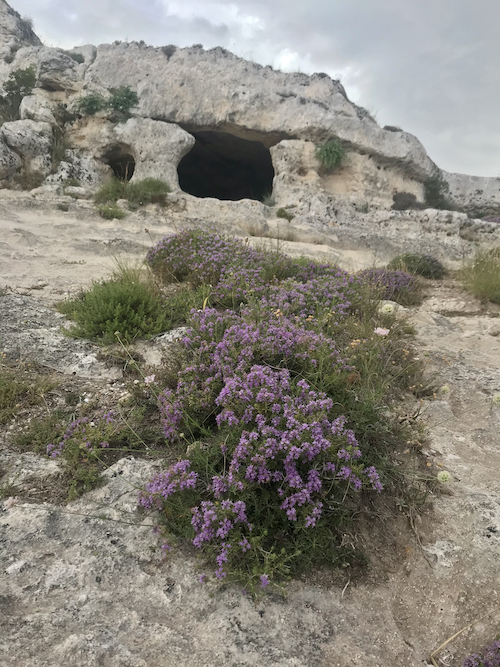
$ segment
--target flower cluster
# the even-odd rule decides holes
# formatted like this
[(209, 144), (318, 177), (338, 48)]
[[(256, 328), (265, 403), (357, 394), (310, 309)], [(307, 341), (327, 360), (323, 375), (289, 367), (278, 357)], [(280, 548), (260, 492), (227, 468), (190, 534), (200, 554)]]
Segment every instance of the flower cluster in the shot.
[[(377, 458), (369, 450), (374, 440), (373, 420), (380, 419), (380, 406), (368, 402), (376, 392), (358, 393), (362, 371), (376, 379), (397, 336), (397, 327), (380, 328), (368, 283), (375, 285), (387, 300), (414, 288), (415, 278), (400, 271), (372, 270), (353, 276), (335, 266), (290, 259), (280, 254), (253, 250), (245, 244), (219, 235), (190, 230), (162, 240), (147, 256), (151, 268), (166, 281), (188, 281), (195, 285), (211, 285), (210, 307), (191, 312), (187, 332), (182, 340), (184, 360), (175, 385), (159, 391), (159, 405), (165, 439), (177, 448), (184, 439), (189, 445), (181, 460), (156, 476), (141, 494), (139, 502), (146, 509), (158, 510), (169, 530), (190, 538), (195, 546), (214, 558), (216, 577), (220, 579), (237, 570), (264, 588), (278, 572), (285, 575), (290, 561), (306, 550), (329, 551), (354, 495), (362, 490), (383, 491)], [(381, 324), (389, 324), (388, 313)]]
[(483, 650), (481, 655), (477, 654), (472, 654), (465, 658), (463, 663), (463, 667), (500, 667), (500, 639), (499, 638)]
[(190, 229), (165, 238), (148, 252), (147, 261), (153, 270), (166, 282), (189, 281), (195, 286), (203, 284), (215, 287), (221, 282), (218, 293), (219, 298), (236, 290), (243, 292), (263, 285), (265, 280), (270, 278), (269, 268), (272, 263), (274, 274), (291, 273), (292, 260), (281, 253), (273, 253), (272, 257), (267, 253), (253, 249), (237, 240), (216, 234)]
[(190, 470), (191, 464), (189, 460), (182, 460), (155, 476), (150, 483), (146, 485), (146, 489), (140, 493), (139, 500), (140, 505), (147, 509), (154, 507), (161, 509), (162, 503), (162, 499), (167, 499), (176, 492), (195, 488), (198, 477), (197, 473)]
[(358, 273), (358, 277), (380, 289), (380, 299), (391, 300), (396, 301), (407, 293), (416, 292), (418, 285), (417, 279), (413, 276), (403, 271), (397, 270), (390, 270), (382, 268), (365, 269)]
[(79, 448), (89, 452), (95, 449), (100, 448), (100, 449), (109, 447), (109, 439), (116, 431), (116, 420), (113, 411), (109, 410), (104, 410), (92, 419), (88, 417), (83, 417), (71, 422), (65, 432), (60, 441), (56, 443), (51, 443), (47, 445), (47, 454), (54, 458), (62, 455), (66, 447), (71, 443), (76, 444)]
[(339, 373), (352, 370), (339, 353), (333, 340), (325, 336), (306, 329), (297, 323), (284, 317), (277, 317), (268, 321), (250, 322), (230, 311), (223, 314), (213, 308), (192, 314), (192, 325), (182, 342), (192, 352), (196, 361), (182, 370), (179, 375), (176, 391), (166, 389), (159, 395), (165, 436), (169, 440), (175, 439), (183, 422), (183, 416), (190, 411), (199, 417), (213, 412), (214, 401), (223, 384), (234, 376), (247, 372), (254, 363), (264, 363), (274, 366), (284, 366), (306, 377), (315, 376), (319, 373)]

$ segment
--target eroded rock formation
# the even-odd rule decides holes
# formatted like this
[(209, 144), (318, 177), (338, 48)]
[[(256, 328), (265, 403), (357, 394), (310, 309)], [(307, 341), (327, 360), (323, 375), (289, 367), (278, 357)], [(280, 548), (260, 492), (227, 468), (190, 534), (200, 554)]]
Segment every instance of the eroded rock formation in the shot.
[[(250, 199), (261, 201), (272, 192), (276, 207), (290, 206), (298, 222), (331, 225), (336, 222), (336, 213), (347, 205), (356, 211), (390, 208), (396, 193), (408, 193), (418, 203), (424, 203), (424, 181), (436, 176), (449, 185), (448, 199), (451, 205), (470, 214), (494, 214), (500, 211), (500, 179), (443, 173), (432, 161), (417, 138), (396, 128), (382, 129), (367, 111), (350, 102), (342, 85), (325, 74), (285, 73), (244, 60), (219, 47), (206, 51), (199, 46), (158, 48), (135, 42), (80, 47), (69, 52), (43, 46), (29, 26), (4, 0), (0, 0), (0, 81), (5, 81), (10, 73), (33, 66), (36, 73), (36, 88), (22, 100), (18, 119), (0, 133), (0, 180), (7, 188), (22, 171), (36, 172), (45, 184), (45, 192), (52, 193), (54, 185), (73, 177), (92, 190), (112, 175), (136, 180), (149, 176), (165, 179), (175, 192), (186, 195), (186, 206), (196, 207), (189, 197), (236, 201)], [(93, 92), (108, 97), (109, 91), (126, 85), (138, 94), (139, 102), (128, 121), (119, 122), (106, 110), (91, 116), (82, 114), (77, 101)], [(332, 139), (342, 144), (345, 154), (341, 164), (330, 173), (317, 160), (316, 147)], [(35, 142), (36, 127), (40, 128), (39, 140)], [(55, 142), (50, 142), (51, 127)]]

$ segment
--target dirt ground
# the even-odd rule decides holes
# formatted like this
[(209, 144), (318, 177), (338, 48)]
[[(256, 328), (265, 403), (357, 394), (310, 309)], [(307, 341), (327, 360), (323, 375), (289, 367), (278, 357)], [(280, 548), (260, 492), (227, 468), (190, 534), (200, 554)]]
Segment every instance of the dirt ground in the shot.
[[(160, 560), (149, 521), (136, 512), (136, 488), (149, 478), (156, 462), (129, 458), (118, 461), (107, 471), (105, 485), (64, 506), (51, 492), (51, 479), (59, 473), (56, 463), (40, 455), (19, 453), (10, 448), (10, 426), (0, 434), (0, 485), (9, 485), (12, 493), (0, 503), (0, 666), (5, 667), (239, 667), (418, 667), (431, 664), (430, 654), (466, 625), (473, 624), (434, 656), (439, 667), (459, 667), (464, 656), (490, 642), (500, 633), (500, 408), (491, 399), (500, 389), (500, 308), (476, 302), (451, 278), (441, 283), (429, 281), (425, 303), (402, 314), (415, 325), (419, 348), (437, 393), (418, 408), (430, 434), (422, 456), (430, 471), (448, 470), (452, 478), (443, 491), (433, 495), (419, 514), (385, 515), (383, 505), (373, 508), (373, 519), (345, 538), (356, 540), (373, 555), (369, 572), (352, 580), (348, 575), (317, 572), (287, 585), (287, 597), (270, 596), (254, 602), (233, 586), (217, 590), (199, 583), (197, 560), (190, 552)], [(0, 347), (9, 360), (25, 364), (26, 371), (53, 375), (59, 383), (46, 397), (50, 408), (64, 403), (69, 395), (106, 402), (119, 400), (127, 388), (120, 366), (106, 364), (93, 344), (64, 337), (59, 329), (65, 319), (52, 308), (52, 303), (111, 273), (116, 258), (139, 262), (152, 242), (175, 230), (167, 220), (146, 212), (120, 220), (104, 221), (86, 204), (71, 205), (68, 211), (15, 196), (0, 200)], [(359, 268), (374, 261), (367, 249), (338, 250), (328, 245), (287, 243), (290, 253), (334, 259)], [(157, 340), (141, 351), (153, 361), (159, 357)]]

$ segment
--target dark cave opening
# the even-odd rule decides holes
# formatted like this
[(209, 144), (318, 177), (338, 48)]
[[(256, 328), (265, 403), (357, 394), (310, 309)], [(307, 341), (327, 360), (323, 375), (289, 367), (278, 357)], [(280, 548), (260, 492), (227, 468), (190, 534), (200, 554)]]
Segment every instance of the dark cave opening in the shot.
[(178, 168), (179, 184), (183, 191), (201, 198), (210, 197), (222, 200), (231, 200), (235, 201), (247, 198), (261, 201), (266, 195), (271, 193), (273, 188), (274, 170), (269, 149), (261, 142), (244, 139), (225, 132), (208, 131), (190, 132), (196, 139), (195, 147), (180, 161)]
[(103, 161), (111, 167), (116, 178), (125, 181), (130, 181), (135, 171), (135, 159), (131, 153), (130, 148), (121, 146), (116, 146), (103, 157)]

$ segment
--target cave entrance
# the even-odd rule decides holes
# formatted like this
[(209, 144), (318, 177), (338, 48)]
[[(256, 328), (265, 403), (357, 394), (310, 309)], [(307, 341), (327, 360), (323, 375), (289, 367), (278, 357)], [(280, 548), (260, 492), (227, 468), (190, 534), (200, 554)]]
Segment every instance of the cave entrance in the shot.
[(228, 133), (212, 131), (189, 132), (197, 139), (194, 147), (180, 162), (178, 168), (179, 184), (183, 191), (200, 198), (211, 197), (223, 200), (231, 200), (235, 201), (247, 198), (261, 201), (266, 195), (272, 192), (273, 186), (274, 170), (269, 150), (262, 142), (243, 139)]
[(129, 147), (121, 146), (114, 147), (103, 156), (103, 161), (110, 166), (116, 178), (123, 181), (130, 181), (135, 171), (135, 159)]

